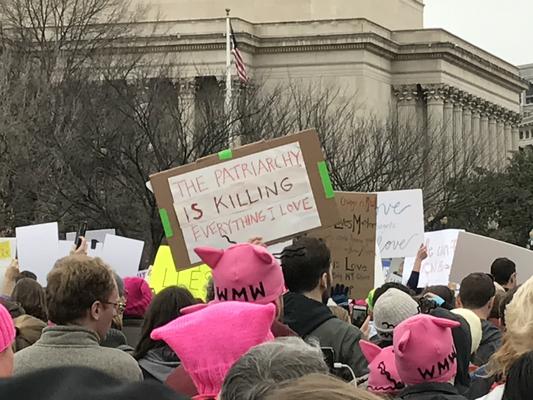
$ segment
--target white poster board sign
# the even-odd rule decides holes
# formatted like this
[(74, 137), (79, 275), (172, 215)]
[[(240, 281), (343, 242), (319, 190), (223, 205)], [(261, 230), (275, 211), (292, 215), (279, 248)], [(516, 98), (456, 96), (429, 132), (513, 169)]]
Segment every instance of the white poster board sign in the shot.
[(46, 277), (48, 273), (52, 268), (58, 257), (59, 247), (58, 234), (59, 236), (58, 226), (57, 222), (21, 227), (16, 227), (17, 251), (17, 255), (21, 271), (26, 270), (30, 271), (36, 274), (38, 281), (41, 285), (46, 286)]
[(137, 240), (108, 234), (106, 236), (102, 252), (101, 257), (121, 278), (136, 276), (138, 271), (142, 256), (144, 246), (144, 242)]
[(395, 258), (415, 256), (419, 248), (423, 241), (424, 229), (424, 222), (423, 199), (422, 190), (412, 190), (381, 192), (377, 193), (378, 197), (376, 241), (382, 258)]
[[(450, 278), (450, 273), (459, 233), (463, 230), (448, 229), (439, 231), (429, 232), (424, 233), (424, 243), (427, 248), (428, 257), (422, 262), (418, 286), (420, 288), (437, 285), (448, 285)], [(403, 272), (403, 284), (407, 282), (411, 274), (415, 259), (414, 257), (405, 258)]]
[(70, 255), (70, 253), (72, 250), (74, 245), (74, 241), (64, 240), (59, 240), (58, 245), (58, 254), (57, 258), (59, 259)]
[(475, 272), (481, 272), (490, 273), (490, 267), (495, 259), (503, 257), (508, 258), (516, 264), (517, 278), (519, 283), (522, 283), (533, 275), (533, 251), (504, 242), (471, 233), (461, 232), (459, 234), (451, 271), (450, 281), (456, 283), (460, 284), (461, 280), (469, 274)]
[(267, 242), (290, 236), (296, 233), (320, 227), (321, 223), (299, 142), (294, 142), (239, 158), (185, 173), (168, 179), (174, 207), (185, 242), (189, 258), (192, 263), (201, 262), (193, 249), (201, 244), (223, 249), (228, 246), (228, 241), (222, 236), (226, 236), (235, 242), (246, 242), (249, 238), (259, 236)]
[[(116, 229), (100, 229), (98, 230), (87, 230), (86, 233), (85, 238), (89, 243), (93, 240), (96, 240), (101, 243), (105, 243), (105, 236), (108, 234), (112, 235), (116, 235)], [(66, 240), (74, 242), (76, 237), (77, 232), (67, 232), (66, 235)]]

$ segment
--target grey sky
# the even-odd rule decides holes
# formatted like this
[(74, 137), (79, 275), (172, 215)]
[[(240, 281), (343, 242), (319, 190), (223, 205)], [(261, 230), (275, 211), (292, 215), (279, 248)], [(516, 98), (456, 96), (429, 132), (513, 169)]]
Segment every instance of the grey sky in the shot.
[(533, 0), (425, 0), (425, 28), (432, 28), (438, 27), (445, 29), (467, 41), (515, 65), (529, 64), (533, 63)]

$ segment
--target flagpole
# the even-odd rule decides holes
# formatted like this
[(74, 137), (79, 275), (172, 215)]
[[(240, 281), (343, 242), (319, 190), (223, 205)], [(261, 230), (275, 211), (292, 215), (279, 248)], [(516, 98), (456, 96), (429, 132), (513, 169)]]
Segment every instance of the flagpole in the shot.
[(231, 41), (230, 18), (230, 11), (232, 11), (228, 8), (224, 11), (226, 11), (226, 84), (225, 101), (226, 115), (228, 116), (231, 108), (232, 88), (231, 62)]

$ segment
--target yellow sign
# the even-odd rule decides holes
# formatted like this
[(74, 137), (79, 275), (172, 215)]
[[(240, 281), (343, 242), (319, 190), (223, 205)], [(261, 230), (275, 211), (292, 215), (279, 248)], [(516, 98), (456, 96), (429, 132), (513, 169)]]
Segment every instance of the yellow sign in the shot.
[(0, 259), (11, 259), (11, 246), (10, 241), (2, 241), (4, 242), (0, 242)]
[(164, 245), (159, 248), (153, 265), (149, 273), (148, 282), (151, 288), (157, 293), (166, 287), (175, 286), (183, 286), (190, 290), (194, 297), (205, 300), (206, 296), (206, 286), (208, 281), (211, 276), (211, 270), (206, 264), (177, 272), (175, 267), (169, 246)]

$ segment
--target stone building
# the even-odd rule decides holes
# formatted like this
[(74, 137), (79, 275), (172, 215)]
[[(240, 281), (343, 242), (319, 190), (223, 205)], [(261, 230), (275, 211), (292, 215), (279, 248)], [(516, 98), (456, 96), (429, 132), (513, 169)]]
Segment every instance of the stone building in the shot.
[(480, 155), (481, 165), (502, 168), (511, 152), (518, 149), (520, 113), (520, 95), (528, 87), (520, 77), (518, 68), (444, 30), (423, 28), (423, 0), (246, 0), (154, 0), (140, 30), (150, 31), (150, 39), (135, 49), (135, 40), (129, 48), (173, 64), (183, 78), (213, 77), (223, 83), (225, 75), (225, 7), (231, 8), (232, 23), (249, 75), (254, 79), (272, 83), (290, 81), (311, 82), (342, 87), (348, 95), (355, 96), (365, 112), (385, 118), (395, 114), (407, 121), (425, 121), (436, 129), (443, 129), (455, 154), (474, 148)]
[(519, 142), (520, 149), (528, 146), (533, 148), (533, 64), (529, 64), (520, 67), (520, 73), (521, 77), (529, 82), (529, 86), (527, 90), (523, 92), (521, 99), (521, 106), (522, 120), (520, 125)]

